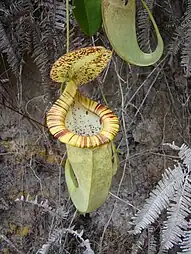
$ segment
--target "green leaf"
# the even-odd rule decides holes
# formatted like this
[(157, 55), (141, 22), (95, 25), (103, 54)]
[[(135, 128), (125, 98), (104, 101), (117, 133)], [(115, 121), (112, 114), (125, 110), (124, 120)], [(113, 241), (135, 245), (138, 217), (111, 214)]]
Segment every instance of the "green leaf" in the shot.
[(74, 6), (73, 13), (74, 15), (76, 20), (78, 23), (81, 29), (86, 35), (91, 36), (97, 32), (101, 26), (102, 22), (101, 11), (101, 0), (73, 0), (73, 8)]
[(162, 55), (163, 51), (163, 41), (160, 34), (159, 30), (153, 17), (151, 13), (144, 0), (141, 0), (142, 3), (147, 12), (150, 19), (153, 25), (156, 35), (158, 43), (156, 49), (150, 53), (146, 53), (141, 50), (138, 44), (136, 32), (136, 0), (128, 0), (127, 6), (123, 3), (125, 2), (121, 0), (102, 0), (102, 14), (104, 27), (109, 40), (114, 49), (119, 56), (125, 61), (135, 65), (142, 66), (147, 66), (151, 65), (155, 63), (159, 60)]

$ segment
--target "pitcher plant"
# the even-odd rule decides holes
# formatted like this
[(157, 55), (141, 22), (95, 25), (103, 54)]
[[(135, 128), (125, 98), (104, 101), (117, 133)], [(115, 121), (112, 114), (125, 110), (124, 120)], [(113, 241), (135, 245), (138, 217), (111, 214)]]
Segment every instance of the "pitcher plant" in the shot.
[(130, 0), (126, 1), (118, 0), (102, 0), (102, 15), (104, 28), (108, 38), (112, 46), (118, 55), (124, 60), (129, 63), (140, 66), (147, 66), (155, 64), (162, 56), (164, 47), (162, 38), (160, 34), (159, 30), (150, 10), (149, 9), (145, 1), (143, 0), (140, 1), (145, 9), (152, 24), (155, 32), (157, 41), (155, 50), (153, 52), (145, 53), (140, 49), (137, 37), (136, 19), (136, 0)]
[(81, 85), (85, 84), (94, 79), (100, 74), (107, 65), (110, 60), (112, 55), (111, 51), (101, 47), (88, 47), (73, 51), (68, 53), (58, 59), (54, 64), (51, 71), (51, 78), (55, 81), (66, 84), (65, 88), (58, 100), (52, 106), (47, 115), (47, 124), (50, 131), (57, 139), (66, 144), (67, 154), (67, 158), (65, 166), (65, 176), (68, 189), (71, 198), (75, 206), (80, 212), (85, 213), (92, 212), (103, 204), (108, 195), (111, 184), (112, 177), (117, 169), (117, 159), (114, 146), (112, 142), (118, 131), (119, 127), (119, 122), (117, 117), (110, 109), (105, 106), (100, 104), (81, 94), (78, 89)]

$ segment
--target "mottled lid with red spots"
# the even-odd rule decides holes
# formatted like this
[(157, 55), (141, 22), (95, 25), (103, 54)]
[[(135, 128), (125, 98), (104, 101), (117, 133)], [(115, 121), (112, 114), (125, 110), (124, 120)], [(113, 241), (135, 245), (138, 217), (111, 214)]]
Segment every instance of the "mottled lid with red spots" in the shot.
[(61, 83), (66, 82), (71, 80), (78, 86), (85, 84), (94, 79), (100, 74), (107, 65), (110, 60), (112, 56), (112, 52), (100, 46), (95, 46), (97, 47), (92, 47), (82, 48), (68, 53), (60, 57), (53, 65), (50, 75), (53, 80)]

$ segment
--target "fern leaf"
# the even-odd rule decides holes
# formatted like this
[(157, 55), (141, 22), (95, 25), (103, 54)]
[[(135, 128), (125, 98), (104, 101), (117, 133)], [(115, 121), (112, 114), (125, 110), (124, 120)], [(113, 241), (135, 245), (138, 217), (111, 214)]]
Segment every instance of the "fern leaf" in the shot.
[(31, 204), (36, 205), (40, 208), (42, 208), (51, 215), (55, 217), (61, 218), (65, 220), (68, 215), (68, 212), (66, 211), (64, 206), (61, 206), (56, 209), (52, 207), (49, 205), (49, 201), (46, 199), (39, 202), (38, 201), (38, 195), (37, 197), (36, 195), (34, 200), (31, 199), (29, 193), (26, 198), (26, 200), (24, 196), (22, 196), (14, 201), (18, 202), (21, 201), (21, 202), (25, 202), (24, 201)]
[(178, 154), (179, 157), (183, 164), (186, 165), (186, 166), (190, 172), (191, 168), (191, 150), (187, 145), (183, 144), (182, 143), (181, 147), (175, 145), (174, 141), (172, 144), (168, 143), (163, 144), (166, 145), (168, 145), (170, 147), (174, 150), (179, 151)]
[(33, 52), (32, 57), (34, 60), (34, 61), (39, 69), (40, 72), (43, 77), (49, 75), (49, 69), (50, 67), (48, 55), (46, 49), (43, 45), (41, 39), (40, 28), (38, 24), (37, 23), (35, 27), (34, 25), (34, 28), (32, 32), (33, 44)]
[(187, 32), (187, 27), (186, 27), (181, 24), (175, 29), (175, 31), (170, 42), (168, 46), (168, 53), (174, 56), (178, 53), (185, 40), (186, 30)]
[(58, 229), (54, 230), (52, 234), (49, 237), (47, 242), (43, 245), (41, 249), (38, 250), (37, 254), (47, 254), (49, 251), (50, 247), (54, 245), (60, 241), (61, 241), (63, 234), (68, 233), (72, 234), (73, 235), (78, 238), (81, 242), (80, 246), (83, 247), (85, 247), (85, 251), (82, 253), (87, 254), (94, 254), (94, 251), (91, 249), (89, 240), (88, 239), (84, 240), (82, 237), (83, 233), (83, 231), (82, 231), (79, 233), (71, 228), (64, 228), (62, 229)]
[(140, 250), (142, 250), (146, 239), (147, 239), (147, 234), (146, 230), (143, 230), (140, 235), (137, 241), (136, 240), (136, 244), (133, 244), (131, 254), (135, 254), (139, 253)]
[(188, 30), (187, 28), (185, 39), (183, 48), (181, 54), (181, 66), (183, 67), (185, 76), (188, 77), (190, 77), (191, 75), (191, 27), (189, 24)]
[(168, 51), (171, 55), (175, 56), (181, 48), (181, 65), (184, 69), (185, 76), (188, 77), (191, 75), (191, 52), (190, 48), (191, 42), (190, 44), (191, 34), (191, 24), (190, 26), (191, 18), (191, 1), (189, 0), (187, 0), (187, 5), (186, 10), (183, 17), (182, 21), (175, 30), (175, 31), (170, 42), (168, 46)]
[(167, 168), (165, 172), (164, 171), (163, 177), (159, 182), (156, 188), (151, 192), (150, 196), (147, 200), (146, 203), (141, 211), (139, 211), (134, 219), (135, 228), (134, 229), (134, 233), (138, 233), (156, 220), (164, 209), (168, 207), (171, 199), (173, 199), (173, 198), (175, 191), (179, 189), (184, 180), (185, 175), (182, 169), (180, 164), (176, 165), (173, 170)]
[(0, 35), (1, 33), (0, 40), (0, 52), (5, 53), (7, 57), (7, 60), (9, 65), (12, 69), (13, 73), (17, 76), (19, 72), (20, 64), (20, 60), (18, 56), (16, 54), (11, 44), (10, 40), (7, 36), (6, 32), (0, 20)]
[(190, 191), (191, 187), (191, 179), (190, 181), (188, 174), (185, 178), (184, 182), (180, 188), (177, 192), (177, 195), (173, 198), (175, 199), (170, 202), (170, 205), (167, 211), (168, 217), (167, 215), (167, 220), (164, 224), (164, 226), (162, 232), (161, 250), (167, 249), (167, 250), (171, 248), (176, 244), (180, 243), (182, 240), (182, 236), (186, 235), (185, 234), (185, 231), (188, 227), (188, 221), (187, 223), (186, 218), (190, 213), (190, 211), (189, 207), (191, 202), (191, 195)]
[(45, 8), (51, 9), (55, 9), (54, 8), (55, 1), (53, 0), (39, 0), (41, 1), (36, 1), (38, 2), (38, 6)]
[(154, 236), (154, 229), (153, 227), (149, 227), (148, 230), (148, 254), (156, 254), (157, 252), (157, 243)]
[(41, 7), (42, 4), (41, 18), (41, 22), (39, 23), (40, 35), (41, 43), (46, 50), (49, 60), (52, 65), (55, 60), (56, 56), (55, 57), (56, 45), (56, 37), (58, 36), (56, 30), (56, 23), (55, 25), (56, 19), (55, 21), (56, 13), (56, 4), (54, 0), (50, 0), (48, 1), (40, 1), (39, 3)]
[(32, 9), (32, 5), (31, 0), (24, 0), (26, 1), (19, 0), (15, 0), (17, 1), (13, 1), (11, 5), (9, 7), (9, 17), (11, 21), (14, 21), (23, 16), (27, 14), (28, 15), (30, 14), (33, 8)]
[(55, 19), (56, 24), (55, 22), (55, 24), (57, 29), (65, 30), (66, 26), (66, 6), (64, 2), (62, 2), (56, 1)]
[(61, 228), (60, 230), (56, 229), (57, 230), (54, 230), (52, 234), (49, 237), (47, 243), (45, 243), (42, 247), (42, 248), (37, 251), (37, 254), (46, 254), (48, 253), (51, 246), (55, 244), (61, 239), (63, 234), (63, 230)]
[[(139, 31), (138, 35), (138, 39), (141, 49), (146, 52), (151, 52), (150, 43), (150, 39), (151, 23), (149, 18), (148, 15), (147, 11), (141, 5), (139, 9), (138, 8), (137, 22), (137, 26)], [(155, 2), (154, 0), (147, 0), (145, 1), (152, 14), (153, 7), (154, 9)]]
[(191, 27), (190, 23), (191, 21), (191, 0), (187, 0), (187, 6), (184, 19), (182, 23), (182, 26), (187, 27), (185, 35), (185, 39), (183, 45), (183, 47), (181, 53), (181, 65), (184, 69), (184, 73), (186, 77), (190, 77), (191, 75), (191, 51), (190, 47), (191, 47)]
[(183, 161), (183, 164), (187, 166), (190, 171), (191, 169), (191, 149), (187, 146), (184, 144), (183, 144), (180, 149), (179, 156), (182, 161)]
[(32, 35), (31, 30), (32, 24), (30, 16), (25, 16), (20, 19), (21, 22), (17, 23), (15, 27), (16, 35), (15, 35), (17, 40), (18, 46), (19, 44), (18, 50), (20, 55), (22, 56), (26, 53), (28, 54), (32, 52)]
[(5, 2), (0, 2), (0, 20), (2, 23), (6, 22), (10, 14), (8, 9), (6, 7), (4, 3)]
[(190, 254), (191, 250), (191, 226), (190, 228), (191, 224), (190, 222), (189, 225), (189, 229), (185, 234), (185, 235), (181, 244), (181, 248), (184, 253), (188, 253), (189, 252)]

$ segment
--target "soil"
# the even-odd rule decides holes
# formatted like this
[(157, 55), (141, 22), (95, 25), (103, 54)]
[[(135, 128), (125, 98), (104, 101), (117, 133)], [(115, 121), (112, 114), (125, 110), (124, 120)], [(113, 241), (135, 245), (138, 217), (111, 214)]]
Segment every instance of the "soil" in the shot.
[[(4, 106), (0, 106), (0, 219), (0, 230), (1, 234), (0, 247), (0, 253), (36, 253), (46, 243), (51, 233), (56, 229), (71, 229), (79, 234), (83, 230), (83, 239), (89, 239), (93, 252), (103, 254), (118, 254), (131, 253), (137, 238), (129, 233), (132, 228), (132, 217), (142, 206), (150, 191), (154, 187), (166, 168), (174, 163), (173, 151), (163, 144), (167, 142), (179, 145), (183, 143), (190, 144), (190, 105), (189, 96), (191, 87), (190, 80), (185, 78), (180, 70), (174, 73), (167, 64), (162, 70), (156, 68), (152, 78), (146, 79), (152, 68), (139, 68), (127, 65), (115, 55), (107, 73), (102, 74), (97, 80), (88, 85), (88, 95), (102, 103), (106, 99), (109, 105), (118, 115), (120, 119), (120, 131), (115, 141), (119, 157), (119, 166), (111, 187), (111, 194), (103, 205), (97, 210), (86, 216), (78, 214), (69, 198), (64, 176), (65, 146), (51, 137), (46, 128)], [(12, 95), (11, 106), (43, 124), (46, 109), (50, 106), (44, 100), (40, 77), (37, 69), (29, 59), (23, 72), (22, 83), (18, 85), (12, 78), (8, 93)], [(71, 234), (63, 231), (63, 236), (59, 243), (53, 244), (48, 253), (92, 253), (86, 251), (75, 233)], [(139, 253), (147, 253), (148, 244), (144, 242), (144, 247)], [(23, 92), (18, 97), (18, 89)], [(59, 90), (53, 86), (54, 91)], [(157, 74), (158, 78), (153, 82)], [(3, 89), (2, 95), (6, 95)], [(172, 253), (176, 253), (175, 248)]]

